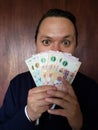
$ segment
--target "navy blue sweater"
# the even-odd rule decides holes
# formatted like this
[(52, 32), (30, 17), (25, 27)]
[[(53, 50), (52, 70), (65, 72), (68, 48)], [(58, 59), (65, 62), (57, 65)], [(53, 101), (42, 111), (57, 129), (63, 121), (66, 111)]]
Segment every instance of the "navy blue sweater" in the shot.
[[(37, 127), (35, 124), (35, 122), (30, 122), (25, 115), (24, 108), (27, 103), (27, 100), (28, 90), (36, 86), (29, 72), (26, 72), (18, 75), (12, 80), (11, 81), (7, 91), (5, 97), (2, 107), (0, 109), (0, 130), (52, 130), (50, 129), (59, 130), (71, 130), (66, 118), (61, 116), (57, 116), (48, 114), (47, 112), (43, 113), (43, 114), (40, 119), (40, 123)], [(80, 106), (83, 116), (83, 126), (82, 130), (98, 130), (98, 86), (96, 82), (84, 75), (80, 73), (78, 73), (72, 85), (75, 92), (77, 96)], [(59, 107), (57, 106), (56, 106), (57, 108)]]

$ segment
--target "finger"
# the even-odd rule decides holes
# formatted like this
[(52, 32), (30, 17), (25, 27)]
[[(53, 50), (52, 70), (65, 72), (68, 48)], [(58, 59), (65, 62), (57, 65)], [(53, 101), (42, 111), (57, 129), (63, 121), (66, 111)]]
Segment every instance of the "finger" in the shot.
[(51, 105), (52, 104), (44, 100), (42, 100), (38, 101), (36, 103), (36, 101), (29, 104), (28, 105), (32, 112), (37, 113), (43, 112), (45, 109), (45, 111), (49, 109)]
[(70, 98), (71, 98), (69, 94), (68, 93), (68, 92), (63, 91), (65, 92), (61, 91), (55, 90), (57, 91), (53, 90), (49, 90), (48, 89), (47, 94), (51, 96), (50, 97), (60, 98), (66, 100), (66, 101)]
[(70, 105), (70, 103), (61, 99), (57, 98), (46, 98), (45, 100), (50, 103), (53, 104), (55, 104), (65, 109), (68, 109)]
[[(74, 105), (75, 103), (76, 105), (77, 100), (75, 99), (70, 95), (67, 93), (66, 95), (64, 92), (58, 91), (48, 91), (48, 92), (51, 96), (48, 98), (46, 98), (46, 102), (47, 101), (54, 104), (61, 106), (63, 108), (69, 108), (69, 107)], [(52, 99), (52, 97), (53, 97), (53, 98)]]
[(34, 103), (35, 104), (37, 105), (35, 106), (41, 107), (46, 106), (50, 106), (51, 103), (46, 101), (47, 100), (39, 100), (36, 102), (32, 102), (32, 108)]
[(45, 85), (47, 86), (42, 86), (33, 88), (30, 90), (28, 91), (30, 91), (29, 94), (37, 93), (46, 91), (51, 89), (56, 90), (56, 87), (55, 86)]
[(51, 107), (47, 106), (41, 106), (43, 107), (39, 107), (39, 113), (42, 113), (46, 111)]
[(64, 116), (67, 117), (68, 113), (68, 112), (63, 109), (48, 109), (48, 113), (56, 115)]
[(31, 95), (29, 95), (30, 100), (39, 100), (44, 99), (51, 96), (52, 95), (47, 94), (47, 92), (42, 92), (40, 93), (35, 93)]
[(63, 79), (62, 80), (62, 81), (66, 88), (68, 92), (71, 96), (76, 98), (75, 92), (74, 91), (72, 87), (67, 80)]

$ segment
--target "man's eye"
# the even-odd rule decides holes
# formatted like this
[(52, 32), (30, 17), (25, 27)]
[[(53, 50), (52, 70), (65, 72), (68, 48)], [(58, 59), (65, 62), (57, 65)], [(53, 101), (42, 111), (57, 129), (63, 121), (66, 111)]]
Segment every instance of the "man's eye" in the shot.
[(42, 43), (46, 46), (48, 46), (50, 43), (50, 41), (48, 40), (43, 40)]
[(69, 46), (70, 45), (70, 41), (69, 40), (65, 40), (64, 42), (63, 40), (63, 44), (66, 46)]

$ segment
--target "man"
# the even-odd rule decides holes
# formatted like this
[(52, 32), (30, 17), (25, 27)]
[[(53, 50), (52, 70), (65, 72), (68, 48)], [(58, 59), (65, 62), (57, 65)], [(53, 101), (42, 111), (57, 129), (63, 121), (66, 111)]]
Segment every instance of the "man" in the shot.
[[(80, 73), (78, 73), (72, 85), (70, 85), (66, 80), (62, 79), (63, 84), (66, 88), (66, 91), (61, 91), (56, 88), (57, 87), (52, 86), (44, 85), (46, 86), (36, 87), (36, 86), (29, 72), (26, 72), (15, 77), (10, 83), (10, 85), (6, 94), (4, 102), (0, 110), (0, 129), (5, 130), (48, 130), (52, 129), (57, 130), (98, 130), (97, 120), (98, 116), (98, 102), (95, 101), (98, 97), (98, 85), (91, 79), (87, 77)], [(76, 21), (74, 16), (69, 12), (58, 9), (50, 9), (40, 20), (36, 30), (35, 37), (36, 50), (38, 54), (39, 53), (45, 51), (52, 50), (57, 51), (66, 52), (70, 53), (74, 55), (75, 50), (77, 46), (77, 34), (78, 36), (76, 25)], [(55, 109), (51, 109), (51, 104), (56, 104), (56, 105)], [(36, 125), (36, 120), (40, 119), (38, 125)]]

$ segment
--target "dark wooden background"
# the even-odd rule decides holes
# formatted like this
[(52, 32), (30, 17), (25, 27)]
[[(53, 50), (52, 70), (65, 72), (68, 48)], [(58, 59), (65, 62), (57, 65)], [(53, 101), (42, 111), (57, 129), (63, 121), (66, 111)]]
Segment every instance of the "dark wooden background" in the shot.
[(71, 11), (74, 13), (77, 18), (77, 22), (79, 33), (79, 45), (77, 49), (76, 54), (80, 59), (83, 62), (80, 71), (94, 79), (98, 82), (98, 68), (97, 70), (98, 64), (98, 0), (46, 0), (0, 0), (0, 104), (1, 106), (6, 91), (8, 87), (10, 81), (13, 77), (19, 73), (26, 71), (27, 71), (27, 67), (25, 63), (25, 60), (33, 54), (35, 50), (34, 41), (34, 35), (36, 26), (38, 21), (43, 14), (45, 12), (50, 8), (59, 8)]

